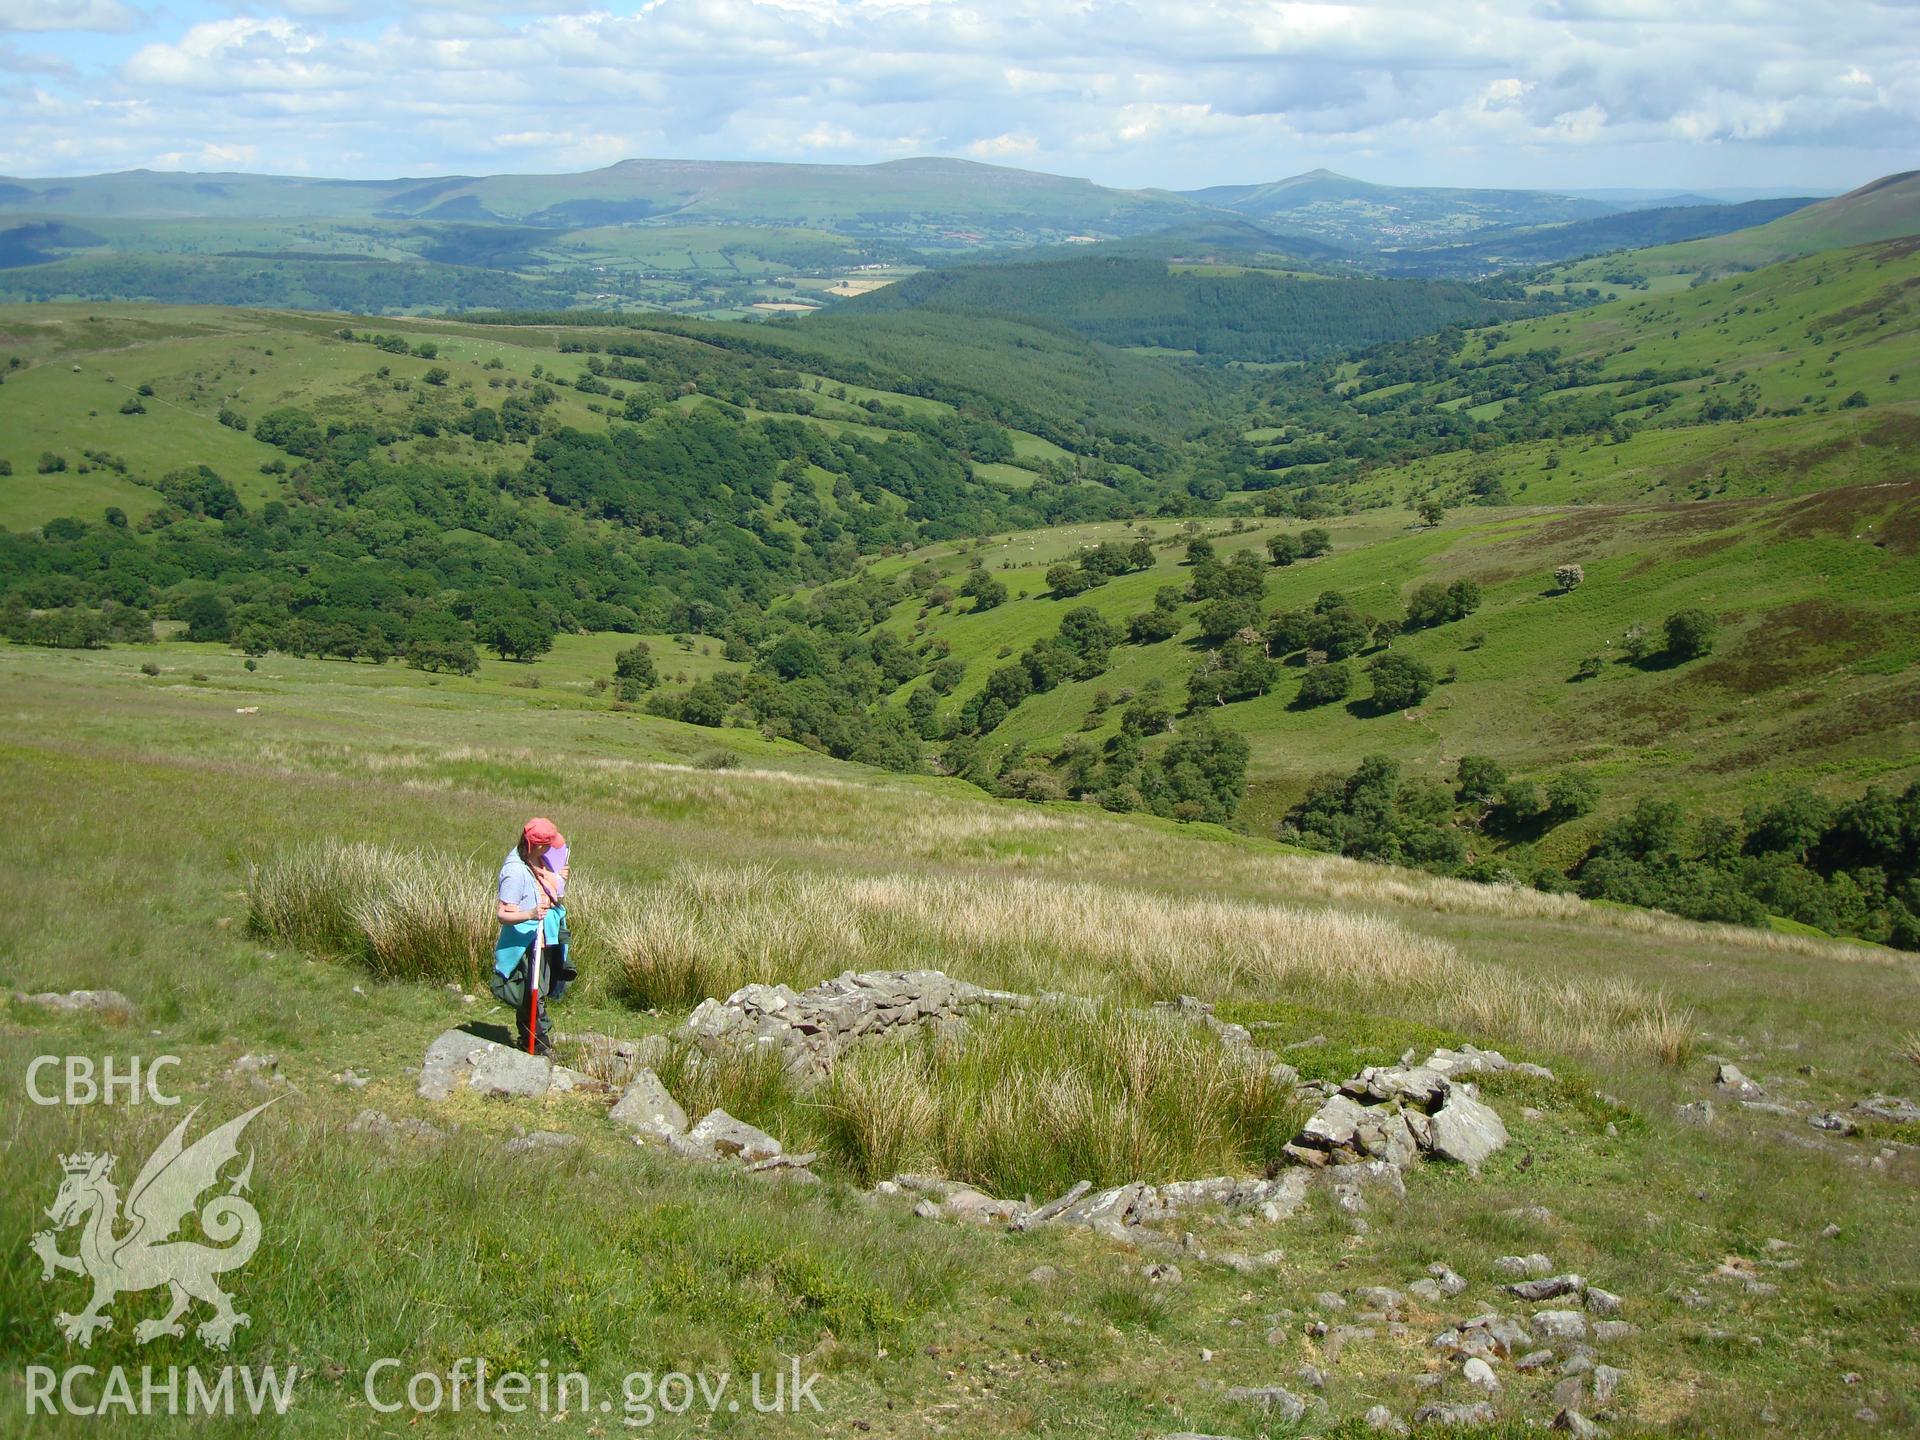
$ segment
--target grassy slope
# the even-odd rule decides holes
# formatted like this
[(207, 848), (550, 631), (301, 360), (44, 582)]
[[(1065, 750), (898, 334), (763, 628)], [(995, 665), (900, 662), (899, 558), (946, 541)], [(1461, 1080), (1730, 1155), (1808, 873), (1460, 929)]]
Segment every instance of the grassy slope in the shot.
[[(1442, 775), (1462, 753), (1489, 753), (1524, 771), (1578, 764), (1593, 769), (1608, 795), (1600, 815), (1553, 833), (1548, 849), (1574, 852), (1593, 825), (1642, 794), (1678, 795), (1727, 808), (1793, 778), (1841, 789), (1920, 774), (1920, 558), (1920, 487), (1910, 481), (1791, 500), (1457, 512), (1437, 531), (1412, 527), (1403, 512), (1371, 512), (1330, 524), (1335, 546), (1330, 558), (1268, 570), (1267, 609), (1307, 606), (1324, 589), (1339, 589), (1366, 612), (1394, 616), (1417, 583), (1471, 576), (1485, 588), (1484, 608), (1467, 620), (1401, 637), (1394, 647), (1459, 674), (1416, 712), (1374, 717), (1360, 705), (1291, 710), (1301, 671), (1289, 666), (1272, 694), (1212, 712), (1254, 742), (1249, 822), (1274, 820), (1314, 774), (1384, 752), (1417, 771)], [(946, 639), (970, 667), (959, 697), (981, 685), (999, 658), (1053, 632), (1067, 609), (1089, 603), (1117, 623), (1148, 607), (1157, 588), (1187, 583), (1177, 542), (1162, 546), (1157, 566), (1065, 601), (1050, 596), (1043, 576), (1047, 564), (1123, 527), (1077, 527), (994, 541), (981, 552), (1010, 585), (1010, 603), (986, 614), (929, 614), (925, 634)], [(1185, 636), (1150, 647), (1119, 646), (1109, 673), (1028, 699), (990, 739), (1051, 745), (1077, 732), (1096, 690), (1117, 694), (1159, 677), (1179, 700), (1198, 651)], [(1698, 604), (1722, 617), (1716, 656), (1674, 672), (1610, 662), (1600, 680), (1571, 682), (1583, 656), (1618, 654), (1625, 629)], [(1263, 552), (1270, 521), (1235, 537), (1215, 522), (1215, 546), (1224, 558), (1240, 547)], [(1555, 565), (1582, 562), (1587, 583), (1569, 596), (1551, 593)], [(910, 633), (919, 607), (902, 604), (892, 623)], [(959, 569), (961, 549), (940, 545), (927, 553)], [(1090, 737), (1103, 740), (1118, 722), (1117, 707)]]
[[(1385, 468), (1357, 484), (1356, 496), (1382, 501), (1436, 489), (1444, 498), (1463, 498), (1476, 478), (1498, 478), (1512, 497), (1536, 503), (1605, 503), (1640, 499), (1779, 494), (1905, 477), (1920, 405), (1920, 256), (1903, 243), (1816, 255), (1674, 293), (1625, 296), (1587, 310), (1515, 323), (1470, 336), (1462, 355), (1471, 359), (1555, 348), (1568, 358), (1602, 360), (1600, 379), (1579, 392), (1603, 391), (1616, 397), (1615, 413), (1644, 425), (1627, 442), (1541, 441)], [(1701, 410), (1715, 401), (1752, 403), (1756, 416), (1739, 424), (1701, 424)], [(1628, 378), (1645, 369), (1703, 371), (1701, 378), (1644, 386)], [(1670, 409), (1656, 413), (1645, 407), (1653, 389), (1673, 397)], [(1866, 409), (1840, 408), (1856, 389), (1868, 396)]]
[[(1630, 929), (1607, 912), (1513, 913), (1502, 895), (1311, 860), (1207, 831), (968, 799), (948, 783), (882, 781), (736, 731), (717, 737), (637, 716), (546, 708), (547, 695), (369, 667), (274, 661), (250, 677), (230, 655), (169, 645), (158, 681), (136, 674), (140, 651), (73, 656), (0, 649), (15, 726), (0, 791), (39, 846), (43, 917), (0, 950), (0, 981), (17, 988), (115, 985), (142, 1007), (132, 1032), (10, 1008), (0, 1019), (0, 1059), (17, 1073), (35, 1053), (178, 1054), (187, 1097), (224, 1118), (261, 1097), (225, 1071), (243, 1051), (274, 1051), (292, 1088), (251, 1130), (266, 1243), (233, 1287), (252, 1316), (232, 1359), (306, 1368), (289, 1434), (375, 1433), (359, 1380), (376, 1355), (442, 1371), (457, 1356), (586, 1370), (605, 1388), (631, 1369), (776, 1367), (790, 1353), (822, 1371), (823, 1417), (726, 1421), (739, 1434), (1251, 1433), (1264, 1422), (1218, 1386), (1290, 1383), (1300, 1362), (1321, 1364), (1336, 1421), (1383, 1400), (1405, 1415), (1421, 1400), (1408, 1377), (1445, 1368), (1423, 1342), (1448, 1319), (1500, 1304), (1491, 1258), (1536, 1248), (1623, 1296), (1640, 1334), (1603, 1352), (1629, 1372), (1613, 1433), (1748, 1434), (1762, 1405), (1795, 1435), (1846, 1434), (1863, 1402), (1896, 1430), (1917, 1422), (1910, 1257), (1920, 1242), (1909, 1155), (1871, 1171), (1863, 1142), (1795, 1143), (1813, 1132), (1733, 1108), (1707, 1133), (1676, 1127), (1668, 1103), (1702, 1093), (1708, 1068), (1537, 1051), (1569, 1084), (1487, 1088), (1516, 1137), (1478, 1180), (1438, 1166), (1411, 1175), (1406, 1203), (1376, 1202), (1364, 1237), (1328, 1206), (1272, 1230), (1194, 1225), (1208, 1250), (1285, 1248), (1277, 1267), (1252, 1278), (1185, 1256), (1183, 1285), (1147, 1287), (1133, 1257), (1081, 1236), (948, 1229), (863, 1203), (838, 1181), (805, 1193), (688, 1171), (632, 1147), (581, 1097), (524, 1105), (421, 1105), (405, 1070), (439, 1029), (476, 1015), (435, 984), (389, 983), (243, 934), (245, 862), (300, 842), (374, 839), (473, 857), (478, 902), (492, 857), (529, 809), (555, 814), (574, 841), (577, 874), (643, 885), (677, 862), (764, 864), (825, 874), (1001, 878), (1014, 866), (1035, 882), (1381, 914), (1501, 975), (1661, 986), (1724, 1052), (1781, 1092), (1833, 1102), (1912, 1084), (1897, 1043), (1919, 995), (1911, 963), (1701, 929)], [(75, 1284), (43, 1285), (26, 1245), (57, 1180), (54, 1152), (90, 1147), (143, 1156), (180, 1111), (20, 1107), (0, 1192), (10, 1407), (27, 1363), (72, 1364), (50, 1326)], [(1308, 991), (1280, 989), (1233, 1011), (1274, 1025), (1268, 1043), (1326, 1036), (1301, 1062), (1329, 1075), (1442, 1038), (1501, 1044), (1499, 1032), (1457, 1032), (1444, 1008), (1414, 1015), (1382, 984), (1375, 1004), (1333, 1010)], [(1408, 1282), (1441, 1259), (1474, 1285), (1454, 1306), (1415, 1308), (1411, 1332), (1352, 1345), (1335, 1361), (1303, 1327), (1316, 1291)], [(193, 1342), (133, 1343), (151, 1297), (130, 1297), (86, 1360), (100, 1364), (207, 1364)], [(1776, 1235), (1803, 1261), (1768, 1299), (1699, 1278), (1730, 1254), (1761, 1258)], [(562, 1025), (634, 1035), (672, 1022), (623, 1009), (592, 963)], [(460, 1127), (435, 1148), (375, 1142), (342, 1129), (362, 1105)], [(650, 768), (721, 744), (813, 779)], [(578, 1133), (581, 1149), (527, 1163), (496, 1156), (515, 1124)], [(1542, 1415), (1546, 1385), (1511, 1376), (1503, 1412)], [(551, 1430), (534, 1416), (494, 1416), (506, 1434)], [(1548, 1205), (1545, 1224), (1500, 1216), (1514, 1205)], [(331, 1080), (346, 1066), (373, 1077), (364, 1091)], [(1620, 1096), (1625, 1111), (1595, 1108), (1594, 1086)], [(1689, 1285), (1710, 1293), (1705, 1312), (1681, 1302)]]
[(1555, 276), (1576, 283), (1588, 283), (1605, 272), (1626, 268), (1649, 276), (1751, 269), (1791, 257), (1869, 242), (1899, 238), (1920, 232), (1920, 172), (1911, 171), (1891, 176), (1763, 225), (1738, 232), (1579, 263)]

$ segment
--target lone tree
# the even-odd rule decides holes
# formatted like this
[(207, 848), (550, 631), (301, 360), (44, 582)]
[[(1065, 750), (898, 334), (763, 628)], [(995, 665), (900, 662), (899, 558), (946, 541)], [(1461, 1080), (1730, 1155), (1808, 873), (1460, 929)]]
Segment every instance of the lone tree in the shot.
[(1382, 712), (1405, 710), (1423, 701), (1438, 681), (1432, 669), (1411, 655), (1396, 652), (1380, 656), (1367, 667), (1373, 689), (1372, 698), (1375, 708)]
[(1290, 532), (1279, 532), (1269, 537), (1267, 544), (1273, 565), (1286, 566), (1293, 564), (1301, 556), (1301, 545), (1298, 537)]
[(1417, 508), (1418, 519), (1426, 526), (1438, 526), (1445, 513), (1445, 505), (1436, 498), (1428, 498), (1420, 502)]
[(616, 655), (614, 672), (616, 697), (621, 701), (630, 703), (639, 699), (644, 690), (654, 687), (658, 682), (657, 671), (648, 646), (645, 642), (638, 642)]
[(1579, 563), (1567, 563), (1556, 567), (1554, 574), (1556, 585), (1562, 593), (1570, 592), (1584, 582), (1584, 569)]
[(1347, 665), (1336, 662), (1312, 666), (1306, 670), (1294, 701), (1296, 708), (1312, 708), (1335, 702), (1344, 698), (1350, 693), (1352, 682), (1351, 671)]
[(1713, 617), (1702, 609), (1688, 608), (1674, 613), (1665, 620), (1666, 649), (1668, 654), (1681, 661), (1697, 658), (1711, 652), (1717, 627)]
[(475, 614), (475, 629), (479, 640), (507, 660), (529, 661), (552, 650), (556, 635), (555, 625), (523, 599), (499, 597), (486, 603)]

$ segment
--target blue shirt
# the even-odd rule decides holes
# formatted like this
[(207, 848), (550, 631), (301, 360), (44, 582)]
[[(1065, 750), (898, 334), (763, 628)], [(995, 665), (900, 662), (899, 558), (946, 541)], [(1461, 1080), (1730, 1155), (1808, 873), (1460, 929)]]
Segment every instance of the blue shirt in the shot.
[[(516, 848), (508, 852), (500, 871), (497, 892), (499, 900), (518, 910), (534, 910), (542, 892), (532, 870), (521, 858)], [(533, 945), (536, 923), (529, 920), (515, 923), (502, 923), (496, 946), (496, 972), (509, 975)], [(564, 907), (556, 904), (549, 909), (545, 918), (546, 944), (557, 944)]]

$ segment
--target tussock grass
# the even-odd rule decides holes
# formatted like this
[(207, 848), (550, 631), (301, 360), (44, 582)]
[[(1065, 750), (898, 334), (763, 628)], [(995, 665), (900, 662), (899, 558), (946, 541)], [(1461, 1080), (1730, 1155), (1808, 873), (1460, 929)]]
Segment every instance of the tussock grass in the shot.
[(1184, 1018), (1108, 1004), (1057, 1003), (979, 1023), (963, 1041), (924, 1036), (911, 1043), (866, 1047), (844, 1056), (821, 1095), (827, 1149), (867, 1182), (903, 1170), (932, 1169), (999, 1194), (1045, 1198), (1084, 1178), (1098, 1185), (1260, 1171), (1296, 1131), (1303, 1116), (1264, 1066), (1247, 1064), (1205, 1029)]
[[(578, 958), (588, 973), (606, 973), (625, 1000), (642, 1007), (686, 1006), (757, 980), (807, 986), (847, 968), (937, 968), (977, 982), (1036, 993), (1061, 992), (1139, 1002), (1187, 993), (1213, 1000), (1311, 996), (1315, 1003), (1405, 1015), (1443, 1014), (1460, 1031), (1549, 1051), (1646, 1056), (1676, 1064), (1688, 1052), (1688, 1019), (1642, 985), (1618, 979), (1549, 982), (1470, 960), (1449, 945), (1373, 913), (1204, 898), (1174, 898), (1145, 891), (1021, 876), (993, 880), (962, 876), (827, 874), (749, 867), (682, 865), (660, 882), (642, 887), (582, 884), (571, 897)], [(382, 976), (477, 981), (493, 938), (485, 874), (444, 856), (352, 846), (301, 847), (254, 871), (252, 921), (255, 932), (357, 959)]]
[(296, 847), (252, 868), (249, 878), (249, 927), (254, 934), (353, 959), (384, 979), (452, 982), (472, 987), (481, 983), (490, 965), (497, 927), (491, 921), (487, 879), (464, 863), (437, 852), (396, 850), (364, 844), (312, 844)]
[(828, 1079), (812, 1090), (796, 1090), (783, 1077), (779, 1057), (763, 1051), (707, 1055), (682, 1045), (661, 1068), (663, 1081), (693, 1117), (718, 1106), (779, 1136), (789, 1149), (818, 1150), (866, 1184), (905, 1171), (936, 1172), (1004, 1196), (1048, 1198), (1083, 1178), (1100, 1185), (1258, 1172), (1297, 1130), (1305, 1115), (1262, 1065), (1249, 1064), (1191, 1018), (1105, 1002), (1064, 1001), (980, 1018), (956, 1034), (923, 1034), (847, 1050)]

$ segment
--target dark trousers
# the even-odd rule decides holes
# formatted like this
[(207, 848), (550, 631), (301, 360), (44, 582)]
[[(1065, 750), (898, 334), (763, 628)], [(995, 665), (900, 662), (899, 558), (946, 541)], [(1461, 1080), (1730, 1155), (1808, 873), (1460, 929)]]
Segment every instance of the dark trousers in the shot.
[[(536, 1053), (548, 1053), (552, 1041), (551, 1004), (561, 998), (576, 974), (565, 947), (555, 946), (544, 950), (535, 1043)], [(514, 1006), (516, 1014), (516, 1048), (527, 1050), (529, 1037), (534, 1034), (533, 997), (529, 983), (532, 964), (531, 950), (507, 976), (493, 974), (491, 987), (495, 996), (503, 1002)]]

